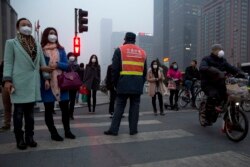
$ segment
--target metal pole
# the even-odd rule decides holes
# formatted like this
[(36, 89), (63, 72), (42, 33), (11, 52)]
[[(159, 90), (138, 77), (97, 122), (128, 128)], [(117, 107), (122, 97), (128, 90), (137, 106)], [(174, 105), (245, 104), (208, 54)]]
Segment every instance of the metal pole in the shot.
[(75, 35), (76, 37), (78, 32), (77, 31), (77, 13), (78, 9), (76, 7), (75, 10)]

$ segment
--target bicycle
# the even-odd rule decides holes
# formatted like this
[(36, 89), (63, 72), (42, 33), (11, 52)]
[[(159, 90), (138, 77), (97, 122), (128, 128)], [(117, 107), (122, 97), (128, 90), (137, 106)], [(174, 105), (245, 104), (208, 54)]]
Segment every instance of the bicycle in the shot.
[[(194, 80), (193, 83), (192, 88), (193, 86), (194, 94), (194, 98), (195, 104), (194, 104), (197, 109), (199, 108), (201, 102), (204, 97), (205, 94), (204, 93), (201, 89), (200, 82), (199, 80)], [(179, 97), (179, 106), (183, 108), (185, 108), (191, 101), (192, 103), (192, 95), (190, 91), (185, 87), (187, 86), (185, 86), (180, 90)]]
[(222, 130), (225, 132), (227, 137), (232, 141), (237, 142), (241, 141), (247, 136), (248, 132), (248, 121), (247, 117), (243, 111), (242, 110), (240, 105), (242, 101), (243, 101), (247, 98), (248, 94), (248, 91), (246, 94), (246, 91), (242, 91), (242, 93), (239, 93), (239, 89), (237, 90), (233, 90), (232, 88), (229, 92), (229, 87), (233, 85), (239, 85), (240, 80), (237, 78), (233, 78), (233, 77), (226, 80), (228, 92), (228, 99), (222, 106), (222, 111), (219, 111), (215, 109), (211, 114), (210, 112), (210, 116), (211, 117), (207, 118), (206, 109), (206, 98), (202, 101), (200, 106), (199, 113), (199, 121), (202, 127), (210, 126), (211, 125), (205, 123), (209, 120), (213, 122), (212, 123), (216, 122), (218, 118), (224, 114), (223, 118), (224, 122), (223, 124), (224, 126)]

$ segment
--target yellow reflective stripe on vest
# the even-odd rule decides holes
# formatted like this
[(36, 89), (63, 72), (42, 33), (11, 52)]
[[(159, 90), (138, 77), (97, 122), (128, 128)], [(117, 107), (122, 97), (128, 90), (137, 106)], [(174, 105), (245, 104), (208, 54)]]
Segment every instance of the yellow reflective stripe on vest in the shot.
[(144, 63), (142, 62), (128, 61), (122, 61), (122, 64), (125, 65), (133, 65), (140, 66), (144, 66)]
[(131, 75), (142, 76), (143, 74), (143, 72), (131, 71), (122, 71), (121, 70), (120, 75)]

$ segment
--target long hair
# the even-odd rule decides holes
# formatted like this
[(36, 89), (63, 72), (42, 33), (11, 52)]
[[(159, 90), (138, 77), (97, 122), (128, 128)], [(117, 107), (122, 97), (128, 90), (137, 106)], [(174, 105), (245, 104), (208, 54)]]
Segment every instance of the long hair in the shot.
[[(160, 77), (158, 76), (159, 64), (157, 60), (153, 60), (151, 63), (151, 66), (152, 72), (155, 78), (156, 78)], [(157, 68), (156, 71), (153, 67), (154, 63), (157, 63)]]
[(47, 44), (49, 43), (48, 37), (51, 30), (54, 30), (55, 32), (56, 37), (57, 35), (57, 39), (56, 44), (58, 49), (63, 49), (63, 48), (60, 44), (58, 38), (58, 34), (56, 29), (52, 27), (47, 27), (44, 31), (42, 35), (41, 44), (42, 48), (43, 47)]
[(94, 65), (97, 66), (99, 66), (98, 57), (94, 54), (92, 55), (90, 56), (92, 57), (90, 57), (88, 65), (92, 66), (93, 64), (91, 60), (93, 60), (91, 59), (95, 57), (96, 59), (96, 61)]

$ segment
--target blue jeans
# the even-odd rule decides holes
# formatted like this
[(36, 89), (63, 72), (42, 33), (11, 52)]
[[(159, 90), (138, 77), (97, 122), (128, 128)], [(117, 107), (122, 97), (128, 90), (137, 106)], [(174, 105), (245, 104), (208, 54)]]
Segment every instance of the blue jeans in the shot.
[(19, 139), (23, 137), (23, 133), (24, 133), (22, 129), (23, 123), (23, 117), (24, 115), (25, 125), (25, 136), (28, 137), (33, 137), (34, 133), (34, 107), (35, 103), (24, 103), (20, 104), (14, 104), (14, 113), (13, 117), (14, 127), (14, 132), (17, 139)]
[(111, 126), (109, 130), (110, 131), (114, 133), (118, 133), (120, 125), (121, 120), (127, 103), (127, 99), (130, 99), (129, 116), (129, 125), (130, 133), (134, 133), (137, 132), (137, 129), (139, 117), (139, 113), (140, 97), (142, 95), (136, 94), (118, 94), (116, 98), (116, 105), (115, 110), (112, 121)]

